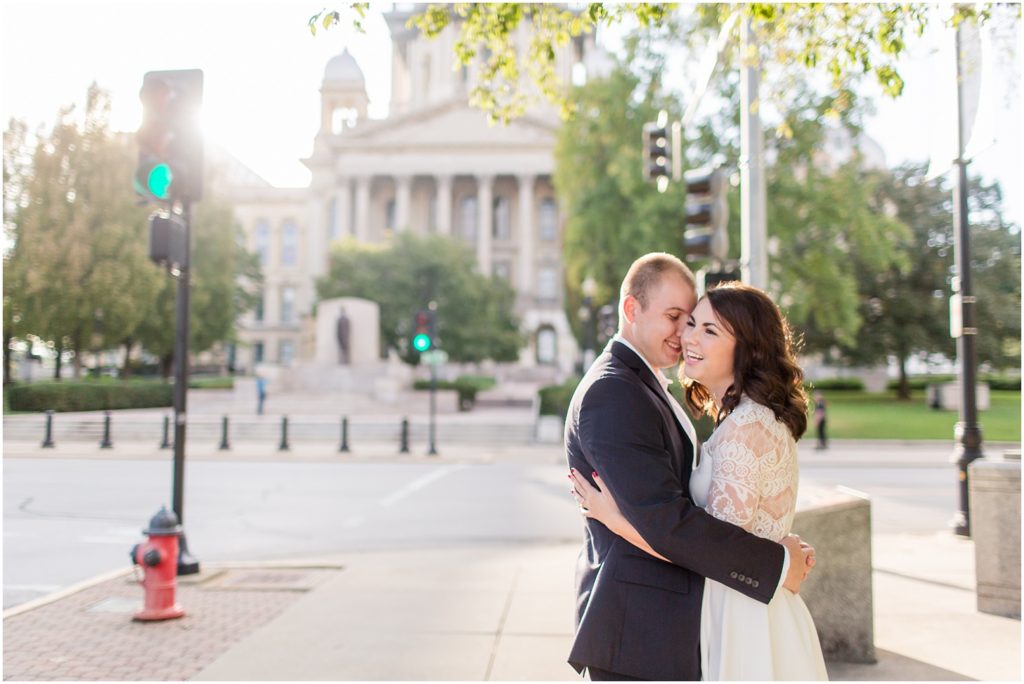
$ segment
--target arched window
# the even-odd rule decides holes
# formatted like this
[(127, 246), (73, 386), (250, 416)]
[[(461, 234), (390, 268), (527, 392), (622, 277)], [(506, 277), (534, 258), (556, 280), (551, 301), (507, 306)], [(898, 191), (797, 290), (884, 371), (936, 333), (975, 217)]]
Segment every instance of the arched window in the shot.
[(256, 223), (254, 233), (254, 248), (259, 258), (260, 264), (264, 266), (269, 265), (270, 229), (269, 223), (264, 219), (259, 219)]
[(290, 219), (284, 223), (282, 230), (282, 240), (281, 263), (284, 266), (293, 266), (297, 265), (298, 244), (298, 230), (296, 225)]
[(493, 229), (492, 233), (494, 238), (498, 240), (509, 240), (511, 236), (510, 202), (504, 196), (498, 195), (493, 199), (493, 217), (492, 221)]
[(557, 334), (553, 328), (549, 326), (544, 326), (537, 331), (536, 346), (536, 359), (538, 364), (547, 365), (552, 365), (556, 363), (557, 359)]
[(550, 198), (545, 198), (540, 205), (539, 222), (540, 234), (541, 240), (552, 241), (557, 240), (558, 228), (558, 214), (557, 205), (554, 199)]

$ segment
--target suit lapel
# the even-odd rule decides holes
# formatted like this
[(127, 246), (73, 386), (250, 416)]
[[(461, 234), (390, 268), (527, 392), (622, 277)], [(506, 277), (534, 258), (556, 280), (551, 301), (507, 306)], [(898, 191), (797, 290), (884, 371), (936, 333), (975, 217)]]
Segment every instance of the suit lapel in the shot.
[(649, 367), (639, 355), (625, 345), (617, 341), (612, 341), (609, 346), (610, 353), (635, 372), (641, 380), (654, 394), (661, 402), (672, 418), (672, 423), (675, 427), (678, 440), (681, 446), (677, 455), (681, 461), (681, 474), (684, 481), (688, 481), (693, 465), (695, 446), (680, 423), (673, 408), (666, 395), (667, 391), (663, 389)]

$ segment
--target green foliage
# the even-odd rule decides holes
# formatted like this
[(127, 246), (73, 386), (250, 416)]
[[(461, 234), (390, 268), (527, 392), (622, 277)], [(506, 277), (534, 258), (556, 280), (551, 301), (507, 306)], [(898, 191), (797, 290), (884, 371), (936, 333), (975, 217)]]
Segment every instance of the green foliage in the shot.
[(52, 382), (12, 385), (6, 391), (8, 407), (13, 411), (38, 411), (53, 410), (57, 412), (105, 410), (160, 407), (172, 406), (172, 385), (161, 381), (132, 380), (112, 382)]
[(865, 391), (865, 384), (860, 378), (828, 378), (811, 381), (805, 383), (805, 388), (807, 392), (822, 391)]
[(395, 349), (407, 363), (418, 363), (419, 355), (410, 344), (415, 312), (424, 309), (431, 300), (437, 303), (437, 335), (439, 348), (447, 352), (453, 362), (478, 362), (483, 360), (512, 361), (516, 359), (522, 342), (514, 309), (514, 293), (508, 283), (498, 278), (489, 278), (477, 273), (475, 258), (466, 246), (450, 238), (438, 236), (420, 237), (404, 232), (388, 246), (366, 245), (351, 241), (339, 245), (331, 254), (328, 273), (316, 283), (319, 299), (349, 296), (365, 298), (380, 304), (380, 335), (384, 349)]
[[(488, 376), (475, 376), (465, 375), (457, 377), (454, 381), (442, 380), (436, 381), (436, 388), (440, 390), (456, 390), (457, 392), (460, 411), (469, 410), (474, 405), (477, 393), (494, 387), (496, 383), (495, 378)], [(414, 390), (431, 390), (431, 380), (416, 380), (414, 384)]]
[[(1020, 5), (957, 5), (951, 10), (925, 4), (831, 3), (752, 3), (745, 5), (703, 2), (690, 11), (698, 17), (678, 39), (685, 42), (694, 33), (716, 32), (732, 12), (739, 11), (749, 20), (764, 58), (774, 69), (788, 72), (790, 85), (779, 88), (782, 95), (796, 82), (807, 81), (807, 71), (820, 70), (830, 78), (835, 94), (849, 89), (862, 77), (873, 77), (888, 96), (900, 96), (905, 83), (898, 69), (899, 58), (906, 52), (908, 35), (921, 35), (928, 24), (939, 20), (952, 27), (967, 19), (980, 22), (1020, 20)], [(427, 37), (437, 37), (450, 24), (459, 30), (453, 50), (461, 65), (480, 62), (480, 76), (470, 93), (470, 102), (488, 113), (491, 120), (504, 122), (522, 115), (529, 104), (542, 97), (553, 103), (566, 118), (580, 110), (554, 69), (557, 52), (579, 37), (629, 20), (645, 31), (659, 31), (676, 13), (676, 3), (586, 3), (574, 7), (551, 3), (458, 3), (451, 5), (432, 4), (410, 18), (407, 25), (418, 29)], [(342, 11), (324, 10), (310, 17), (308, 24), (314, 35), (320, 25), (326, 29), (342, 20)], [(346, 3), (346, 14), (359, 31), (369, 3)], [(521, 53), (518, 45), (520, 25), (528, 26), (528, 42)]]
[[(61, 110), (53, 129), (30, 144), (22, 123), (12, 120), (5, 135), (4, 164), (5, 235), (11, 246), (4, 259), (5, 320), (17, 336), (36, 335), (56, 350), (74, 351), (75, 375), (80, 377), (82, 352), (142, 344), (151, 352), (168, 360), (174, 345), (174, 282), (148, 259), (148, 209), (137, 206), (131, 183), (136, 154), (131, 137), (110, 131), (108, 95), (94, 84), (89, 90), (82, 122), (76, 120), (72, 109)], [(254, 256), (239, 248), (238, 233), (229, 206), (210, 191), (193, 211), (192, 236), (193, 241), (191, 352), (205, 351), (217, 342), (232, 340), (236, 318), (254, 302), (250, 293), (260, 277)]]
[(540, 388), (538, 392), (540, 401), (539, 415), (553, 415), (565, 419), (573, 395), (582, 378), (577, 376), (569, 378), (559, 385), (551, 385)]
[(234, 377), (213, 377), (211, 378), (198, 378), (190, 379), (188, 385), (189, 389), (214, 389), (221, 390), (234, 388)]

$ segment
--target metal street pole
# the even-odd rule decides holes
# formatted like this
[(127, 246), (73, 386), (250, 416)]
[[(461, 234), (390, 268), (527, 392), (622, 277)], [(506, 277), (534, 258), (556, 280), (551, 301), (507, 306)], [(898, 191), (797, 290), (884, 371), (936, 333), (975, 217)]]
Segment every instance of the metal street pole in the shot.
[(750, 18), (744, 18), (740, 25), (740, 39), (741, 65), (740, 70), (741, 150), (739, 163), (741, 175), (741, 269), (743, 282), (762, 289), (767, 289), (768, 277), (766, 224), (766, 189), (763, 166), (763, 135), (759, 112), (759, 76), (760, 66), (759, 47), (753, 34)]
[(428, 455), (437, 455), (438, 453), (436, 446), (436, 402), (437, 380), (437, 363), (430, 363), (431, 373), (430, 396), (429, 410), (430, 412), (429, 423), (429, 442)]
[(182, 204), (182, 216), (184, 227), (184, 262), (179, 267), (176, 302), (176, 325), (174, 354), (175, 359), (174, 416), (175, 426), (173, 480), (173, 509), (182, 527), (177, 574), (183, 575), (199, 573), (199, 563), (189, 552), (184, 531), (183, 495), (187, 413), (186, 406), (188, 375), (188, 358), (191, 248), (190, 242), (191, 222), (191, 203), (186, 199)]
[(955, 512), (952, 522), (955, 534), (970, 537), (968, 479), (968, 467), (971, 462), (982, 457), (982, 434), (977, 419), (976, 394), (976, 355), (975, 342), (977, 331), (975, 320), (976, 299), (973, 295), (970, 264), (970, 230), (968, 208), (968, 185), (965, 154), (966, 138), (964, 115), (964, 96), (962, 88), (964, 69), (961, 39), (962, 24), (956, 31), (957, 113), (957, 138), (956, 181), (953, 196), (954, 245), (955, 249), (954, 260), (956, 275), (953, 281), (953, 306), (959, 306), (960, 330), (951, 331), (957, 336), (957, 356), (960, 363), (959, 376), (961, 394), (959, 420), (954, 429), (955, 444), (952, 460), (957, 466), (959, 490), (959, 510)]

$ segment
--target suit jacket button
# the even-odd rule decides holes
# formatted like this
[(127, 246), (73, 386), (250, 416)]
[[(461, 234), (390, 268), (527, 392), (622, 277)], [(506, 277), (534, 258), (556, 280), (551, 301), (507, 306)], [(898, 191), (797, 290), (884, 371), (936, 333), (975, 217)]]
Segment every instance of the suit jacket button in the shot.
[(746, 577), (742, 574), (739, 574), (737, 578), (740, 582), (741, 582), (745, 581)]
[(734, 571), (730, 573), (730, 577), (733, 579), (736, 579), (738, 575), (736, 574), (738, 573)]
[(759, 581), (755, 580), (754, 580), (752, 584), (753, 587), (756, 588), (759, 586)]
[(752, 585), (753, 581), (753, 579), (749, 577), (747, 577), (745, 581), (748, 585)]

